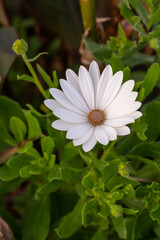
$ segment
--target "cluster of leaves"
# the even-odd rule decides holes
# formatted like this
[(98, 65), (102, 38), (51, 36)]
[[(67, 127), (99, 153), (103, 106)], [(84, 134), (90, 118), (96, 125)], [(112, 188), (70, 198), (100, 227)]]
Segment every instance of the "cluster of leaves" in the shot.
[[(142, 1), (136, 0), (122, 0), (119, 5), (121, 12), (131, 25), (138, 35), (138, 40), (128, 40), (120, 24), (118, 38), (111, 37), (105, 46), (101, 46), (86, 38), (85, 42), (95, 57), (102, 62), (111, 63), (114, 71), (123, 70), (124, 74), (124, 81), (134, 77), (140, 81), (136, 81), (135, 90), (139, 90), (138, 100), (145, 100), (142, 108), (143, 116), (132, 125), (130, 135), (126, 137), (121, 137), (116, 141), (104, 147), (97, 145), (92, 152), (85, 154), (80, 147), (75, 147), (65, 137), (65, 133), (52, 129), (51, 124), (55, 117), (42, 106), (44, 113), (40, 113), (29, 104), (27, 109), (22, 109), (18, 103), (4, 96), (0, 96), (0, 204), (0, 215), (8, 224), (13, 231), (14, 239), (33, 240), (40, 240), (65, 239), (72, 240), (77, 239), (96, 240), (117, 239), (137, 240), (141, 239), (156, 240), (160, 239), (160, 188), (159, 184), (160, 166), (160, 144), (159, 140), (160, 132), (160, 98), (151, 96), (154, 89), (159, 86), (158, 82), (160, 73), (159, 64), (159, 51), (160, 29), (158, 25), (159, 20), (160, 2), (155, 0), (145, 0), (146, 8)], [(58, 87), (56, 73), (53, 74), (54, 82), (49, 76), (38, 64), (37, 70), (48, 87)], [(133, 69), (128, 68), (147, 63), (151, 64), (146, 73)], [(148, 42), (155, 51), (155, 55), (146, 55), (142, 50)], [(18, 79), (35, 83), (34, 77), (26, 74), (18, 77)], [(49, 91), (44, 92), (49, 98)], [(9, 201), (4, 197), (9, 195)]]

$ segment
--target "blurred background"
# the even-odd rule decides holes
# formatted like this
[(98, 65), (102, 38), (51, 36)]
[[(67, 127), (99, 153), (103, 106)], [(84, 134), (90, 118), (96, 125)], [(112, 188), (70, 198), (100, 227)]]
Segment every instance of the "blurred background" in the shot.
[[(42, 101), (42, 97), (36, 87), (29, 83), (22, 81), (17, 81), (17, 74), (21, 75), (28, 72), (28, 71), (21, 57), (16, 56), (12, 50), (12, 43), (18, 38), (22, 38), (28, 43), (29, 47), (27, 55), (31, 59), (40, 52), (47, 52), (50, 54), (41, 56), (38, 60), (38, 62), (50, 76), (55, 69), (57, 72), (58, 78), (64, 78), (66, 68), (72, 68), (75, 72), (81, 63), (87, 66), (93, 58), (89, 51), (83, 48), (83, 44), (81, 42), (82, 36), (84, 33), (79, 2), (79, 0), (27, 0), (0, 0), (0, 93), (20, 102), (21, 106), (24, 108), (27, 102), (31, 102), (37, 108)], [(115, 36), (117, 32), (117, 23), (123, 21), (118, 8), (117, 9), (118, 0), (97, 0), (96, 5), (97, 27), (100, 32), (97, 42), (104, 44), (109, 37), (110, 36)]]

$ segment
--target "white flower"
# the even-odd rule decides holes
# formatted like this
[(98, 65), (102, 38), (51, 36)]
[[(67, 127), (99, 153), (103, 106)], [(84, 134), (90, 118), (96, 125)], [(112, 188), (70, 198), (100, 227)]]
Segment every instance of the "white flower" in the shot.
[(83, 66), (80, 66), (78, 76), (73, 71), (69, 69), (66, 72), (66, 76), (67, 80), (60, 79), (60, 84), (63, 91), (53, 88), (50, 89), (50, 93), (56, 100), (50, 99), (44, 101), (45, 105), (60, 119), (53, 122), (52, 127), (59, 130), (67, 131), (66, 137), (69, 139), (73, 139), (73, 144), (77, 146), (82, 144), (83, 150), (87, 152), (91, 150), (95, 145), (97, 141), (103, 145), (107, 145), (109, 141), (117, 140), (117, 136), (122, 136), (130, 133), (130, 129), (125, 125), (133, 122), (138, 118), (142, 116), (141, 112), (136, 110), (141, 107), (141, 103), (135, 100), (137, 97), (137, 92), (133, 91), (134, 84), (134, 80), (129, 80), (122, 85), (123, 73), (121, 70), (113, 75), (112, 69), (110, 65), (106, 66), (101, 75), (97, 64), (94, 60), (90, 65), (88, 72)]

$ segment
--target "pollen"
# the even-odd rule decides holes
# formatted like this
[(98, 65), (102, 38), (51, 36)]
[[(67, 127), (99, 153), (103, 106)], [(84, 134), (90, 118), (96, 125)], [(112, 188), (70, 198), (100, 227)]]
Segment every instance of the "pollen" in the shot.
[(89, 114), (88, 115), (88, 119), (90, 123), (94, 126), (97, 126), (103, 124), (105, 117), (104, 113), (98, 109), (96, 110), (91, 110)]

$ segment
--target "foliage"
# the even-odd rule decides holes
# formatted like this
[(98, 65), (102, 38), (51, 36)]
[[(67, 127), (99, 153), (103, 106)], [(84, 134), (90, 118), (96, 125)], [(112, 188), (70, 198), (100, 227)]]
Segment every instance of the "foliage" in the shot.
[[(131, 134), (126, 137), (120, 137), (114, 142), (104, 147), (97, 145), (92, 152), (87, 154), (79, 147), (74, 147), (72, 143), (65, 138), (65, 134), (52, 128), (51, 124), (55, 117), (42, 105), (43, 112), (39, 112), (31, 104), (27, 104), (28, 109), (22, 109), (18, 103), (5, 96), (0, 96), (0, 209), (0, 214), (12, 229), (15, 239), (32, 240), (58, 239), (79, 240), (83, 239), (90, 240), (125, 239), (129, 240), (150, 239), (158, 240), (160, 236), (160, 188), (159, 184), (160, 168), (160, 99), (155, 93), (159, 86), (160, 38), (159, 14), (160, 10), (160, 2), (155, 0), (120, 0), (119, 7), (122, 15), (133, 26), (133, 39), (128, 39), (121, 25), (118, 25), (119, 37), (111, 37), (105, 45), (100, 45), (85, 37), (85, 43), (96, 59), (103, 63), (112, 65), (114, 71), (123, 70), (125, 81), (135, 76), (136, 84), (134, 89), (139, 91), (138, 99), (143, 102), (142, 112), (143, 116), (132, 125)], [(20, 80), (28, 81), (37, 86), (46, 99), (49, 95), (48, 90), (44, 90), (37, 76), (41, 76), (47, 88), (58, 87), (57, 73), (53, 70), (53, 78), (49, 76), (41, 66), (37, 64), (37, 75), (25, 53), (22, 56), (32, 75), (25, 74), (16, 76)], [(11, 202), (14, 206), (14, 215), (5, 206), (5, 195), (13, 193)], [(153, 55), (148, 55), (143, 51), (147, 44), (154, 50)], [(144, 71), (139, 73), (139, 65)], [(36, 60), (37, 56), (31, 60)]]

